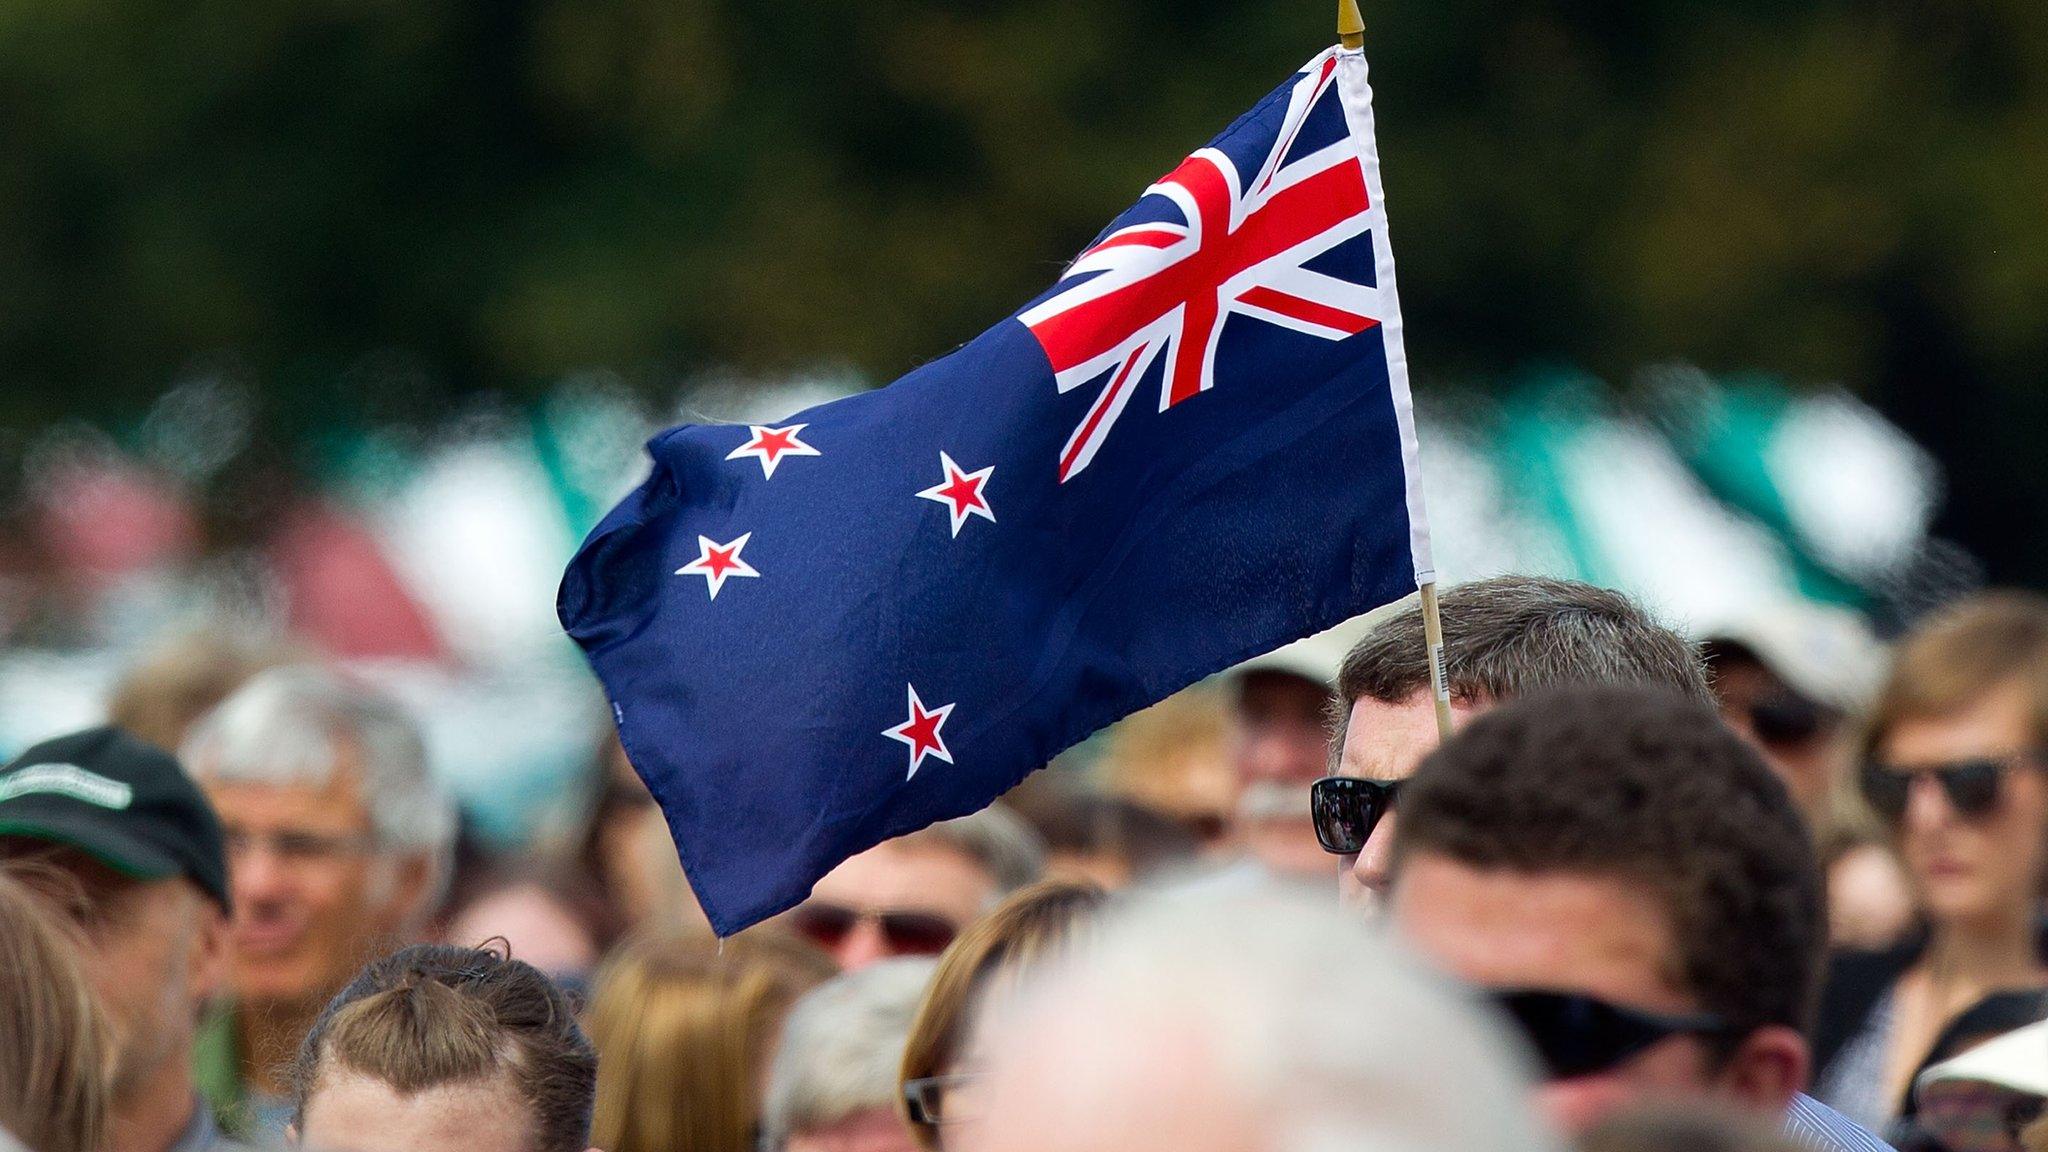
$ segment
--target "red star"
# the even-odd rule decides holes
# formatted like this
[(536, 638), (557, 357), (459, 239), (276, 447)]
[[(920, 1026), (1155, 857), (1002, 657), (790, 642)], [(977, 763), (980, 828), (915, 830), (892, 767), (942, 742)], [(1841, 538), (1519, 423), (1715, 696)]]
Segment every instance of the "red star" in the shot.
[(740, 577), (759, 577), (760, 573), (741, 557), (741, 552), (751, 536), (750, 531), (727, 543), (720, 544), (704, 536), (699, 535), (700, 553), (698, 558), (676, 570), (676, 575), (700, 575), (706, 578), (710, 597), (714, 601), (726, 579)]
[(887, 737), (904, 743), (911, 750), (906, 780), (914, 778), (927, 755), (949, 764), (953, 763), (953, 759), (943, 740), (941, 729), (955, 705), (949, 703), (930, 711), (926, 710), (913, 686), (907, 685), (909, 719), (905, 723), (882, 733)]
[(781, 427), (750, 425), (751, 439), (730, 453), (725, 459), (733, 460), (749, 457), (757, 458), (761, 464), (765, 478), (771, 477), (781, 459), (786, 456), (821, 456), (817, 449), (801, 440), (798, 435), (808, 424), (795, 424)]
[(945, 479), (939, 484), (918, 492), (918, 496), (946, 505), (950, 515), (952, 536), (956, 537), (970, 515), (980, 516), (994, 523), (995, 517), (983, 491), (993, 472), (993, 465), (971, 472), (963, 472), (947, 453), (941, 451), (941, 463)]

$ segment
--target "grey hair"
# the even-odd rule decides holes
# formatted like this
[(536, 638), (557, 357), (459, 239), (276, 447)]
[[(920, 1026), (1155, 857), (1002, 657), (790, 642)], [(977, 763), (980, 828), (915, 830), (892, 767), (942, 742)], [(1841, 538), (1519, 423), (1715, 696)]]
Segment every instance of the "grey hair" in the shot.
[[(1009, 997), (991, 1002), (987, 1131), (1029, 1129), (1101, 1139), (1107, 1133), (1149, 1130), (1186, 1096), (1161, 1095), (1165, 1086), (1190, 1084), (1227, 1115), (1259, 1127), (1263, 1146), (1278, 1152), (1416, 1152), (1453, 1147), (1464, 1152), (1536, 1152), (1551, 1147), (1528, 1108), (1529, 1069), (1505, 1028), (1369, 926), (1275, 882), (1249, 891), (1187, 885), (1139, 894), (1109, 914), (1094, 942)], [(1004, 1139), (1004, 1149), (1035, 1146), (1029, 1130)]]
[[(1545, 688), (1585, 684), (1657, 686), (1712, 708), (1714, 703), (1704, 663), (1695, 647), (1623, 593), (1578, 581), (1510, 574), (1450, 587), (1440, 597), (1446, 678), (1453, 700), (1498, 702)], [(1420, 607), (1412, 604), (1381, 622), (1349, 651), (1339, 670), (1333, 754), (1341, 749), (1351, 705), (1362, 697), (1397, 705), (1430, 686), (1429, 658)]]
[(456, 820), (453, 804), (430, 776), (419, 728), (402, 708), (383, 695), (320, 666), (299, 664), (275, 668), (255, 675), (197, 724), (181, 748), (181, 759), (197, 779), (218, 782), (321, 785), (330, 781), (338, 763), (338, 743), (353, 744), (363, 778), (358, 782), (379, 845), (405, 854), (431, 854), (437, 865), (444, 864), (454, 837)]
[(919, 1005), (937, 962), (930, 959), (895, 959), (839, 976), (804, 995), (788, 1015), (769, 1075), (763, 1106), (762, 1148), (767, 1152), (779, 1152), (794, 1135), (818, 1131), (875, 1108), (895, 1109), (903, 1052)]
[(1040, 879), (1044, 871), (1046, 851), (1043, 840), (1035, 830), (1013, 811), (999, 803), (967, 816), (941, 822), (904, 838), (903, 844), (939, 844), (969, 858), (995, 879), (997, 899)]

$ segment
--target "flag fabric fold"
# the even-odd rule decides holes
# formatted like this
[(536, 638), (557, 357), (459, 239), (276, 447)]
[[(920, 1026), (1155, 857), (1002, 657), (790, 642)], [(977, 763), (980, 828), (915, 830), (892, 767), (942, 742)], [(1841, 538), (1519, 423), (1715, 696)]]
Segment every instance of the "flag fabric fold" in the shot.
[(649, 442), (653, 473), (594, 529), (564, 575), (557, 610), (606, 687), (628, 755), (662, 806), (692, 884), (715, 930), (725, 936), (798, 903), (827, 870), (881, 840), (979, 809), (1087, 734), (1216, 671), (1404, 595), (1432, 575), (1365, 63), (1358, 52), (1330, 49), (1153, 186), (1072, 263), (1048, 292), (961, 349), (881, 389), (820, 406), (775, 425), (674, 427)]

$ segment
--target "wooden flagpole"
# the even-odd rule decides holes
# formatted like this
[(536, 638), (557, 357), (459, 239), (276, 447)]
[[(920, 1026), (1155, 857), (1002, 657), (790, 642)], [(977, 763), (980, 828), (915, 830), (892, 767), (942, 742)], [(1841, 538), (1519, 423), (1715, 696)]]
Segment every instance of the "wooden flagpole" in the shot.
[[(1442, 627), (1436, 585), (1433, 580), (1419, 585), (1418, 590), (1430, 671), (1430, 685), (1439, 739), (1449, 739), (1454, 728), (1445, 666)], [(1364, 42), (1364, 23), (1357, 0), (1338, 0), (1337, 29), (1341, 46), (1348, 50), (1362, 49)]]
[(1449, 739), (1454, 729), (1445, 661), (1443, 634), (1436, 585), (1433, 580), (1419, 585), (1418, 590), (1430, 671), (1430, 684), (1438, 733), (1441, 741)]

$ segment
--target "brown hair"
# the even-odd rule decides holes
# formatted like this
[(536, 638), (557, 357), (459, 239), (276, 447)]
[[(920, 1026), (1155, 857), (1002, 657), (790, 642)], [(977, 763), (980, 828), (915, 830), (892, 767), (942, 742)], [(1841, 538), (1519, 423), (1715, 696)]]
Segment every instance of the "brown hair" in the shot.
[(1474, 868), (1604, 877), (1641, 886), (1668, 915), (1683, 984), (1703, 1007), (1731, 1024), (1731, 1041), (1772, 1023), (1806, 1032), (1826, 939), (1821, 876), (1809, 835), (1781, 779), (1711, 709), (1694, 701), (1641, 688), (1581, 687), (1538, 693), (1487, 712), (1426, 758), (1401, 795), (1401, 829), (1395, 845), (1395, 871), (1417, 855), (1434, 854)]
[(225, 627), (179, 635), (149, 650), (124, 672), (116, 684), (109, 705), (109, 722), (158, 747), (176, 751), (193, 724), (255, 674), (299, 657), (299, 652), (280, 643)]
[(1133, 880), (1190, 862), (1199, 853), (1199, 840), (1187, 825), (1155, 809), (1131, 799), (1088, 791), (1053, 779), (1020, 797), (1014, 789), (1004, 800), (1040, 834), (1050, 855), (1109, 856), (1123, 864)]
[[(999, 980), (1014, 980), (1070, 952), (1108, 898), (1100, 888), (1086, 883), (1047, 881), (1017, 891), (958, 937), (942, 955), (915, 1018), (905, 1047), (900, 1082), (940, 1075), (961, 1055), (974, 1012), (987, 990)], [(940, 1147), (936, 1132), (922, 1125), (910, 1125), (920, 1147), (935, 1152)]]
[(308, 1104), (334, 1065), (381, 1082), (403, 1097), (439, 1086), (507, 1079), (532, 1112), (536, 1152), (578, 1152), (588, 1146), (597, 1068), (597, 1055), (577, 1024), (571, 1003), (545, 976), (531, 966), (492, 950), (418, 944), (371, 963), (327, 1005), (301, 1046), (292, 1074), (295, 1124), (303, 1130)]
[(1904, 720), (1945, 715), (1980, 701), (1988, 693), (2012, 683), (2027, 690), (2035, 741), (2048, 743), (2048, 599), (2028, 592), (1998, 591), (1974, 596), (1926, 620), (1902, 641), (1861, 738), (1860, 752), (1870, 760), (1888, 733)]
[(101, 1141), (108, 1102), (108, 1038), (74, 941), (66, 934), (60, 914), (23, 882), (17, 869), (0, 870), (0, 1038), (0, 1127), (39, 1152), (93, 1152)]
[[(1714, 703), (1701, 657), (1683, 638), (1655, 621), (1641, 606), (1624, 594), (1578, 581), (1511, 575), (1457, 585), (1440, 596), (1446, 677), (1453, 700), (1500, 702), (1538, 689), (1577, 684), (1632, 684), (1659, 687), (1710, 707)], [(1411, 605), (1378, 625), (1347, 654), (1339, 670), (1333, 755), (1341, 754), (1351, 706), (1362, 697), (1397, 705), (1430, 686), (1429, 657), (1420, 609)]]
[(609, 1152), (753, 1152), (764, 1072), (783, 1018), (800, 996), (836, 973), (830, 958), (806, 943), (773, 929), (755, 929), (720, 943), (708, 933), (664, 933), (631, 939), (601, 970), (589, 1014), (590, 1029), (602, 1058), (598, 1080), (594, 1142)]
[(528, 855), (509, 858), (483, 859), (467, 869), (459, 862), (437, 918), (442, 936), (447, 937), (446, 929), (477, 905), (494, 898), (528, 889), (535, 890), (586, 934), (600, 956), (618, 941), (621, 934), (618, 914), (594, 876), (567, 860), (549, 856)]

